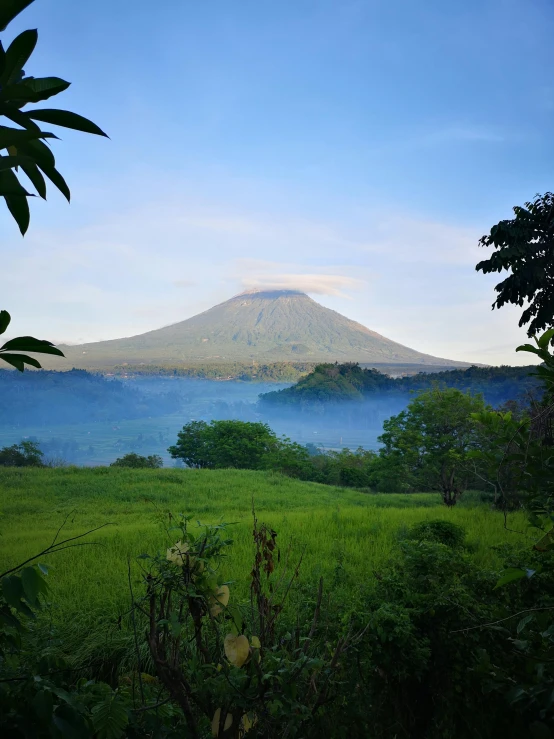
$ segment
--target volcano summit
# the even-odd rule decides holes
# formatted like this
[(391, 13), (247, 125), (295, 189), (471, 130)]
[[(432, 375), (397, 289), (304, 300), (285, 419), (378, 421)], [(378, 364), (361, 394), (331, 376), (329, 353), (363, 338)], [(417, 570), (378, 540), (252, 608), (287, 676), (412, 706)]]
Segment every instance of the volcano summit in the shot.
[[(352, 362), (384, 364), (408, 364), (452, 366), (465, 366), (458, 362), (437, 358), (399, 344), (334, 311), (320, 305), (303, 292), (292, 290), (251, 290), (240, 294), (187, 320), (132, 337), (73, 346), (60, 346), (67, 359), (56, 364), (56, 370), (71, 366), (87, 368), (143, 363), (155, 365), (255, 361), (269, 363), (286, 361), (309, 362)], [(48, 366), (54, 369), (54, 361)]]

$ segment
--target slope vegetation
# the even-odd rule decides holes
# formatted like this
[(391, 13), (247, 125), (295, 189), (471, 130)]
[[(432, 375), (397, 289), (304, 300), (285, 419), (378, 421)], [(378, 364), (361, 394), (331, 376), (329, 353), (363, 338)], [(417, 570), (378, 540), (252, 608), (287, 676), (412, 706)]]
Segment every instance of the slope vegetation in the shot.
[(68, 359), (49, 363), (47, 367), (61, 369), (73, 366), (84, 368), (105, 367), (123, 364), (155, 364), (203, 362), (258, 361), (267, 363), (285, 361), (355, 361), (363, 363), (399, 364), (406, 363), (426, 365), (461, 366), (456, 362), (436, 358), (399, 344), (334, 311), (321, 306), (303, 292), (286, 291), (253, 291), (241, 294), (187, 320), (133, 337), (74, 346), (61, 346)]

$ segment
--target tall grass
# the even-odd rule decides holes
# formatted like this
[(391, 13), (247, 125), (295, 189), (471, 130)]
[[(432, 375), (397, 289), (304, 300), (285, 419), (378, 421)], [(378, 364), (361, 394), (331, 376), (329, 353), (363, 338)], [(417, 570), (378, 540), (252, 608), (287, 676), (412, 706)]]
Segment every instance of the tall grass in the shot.
[[(366, 494), (349, 489), (299, 482), (277, 474), (232, 470), (207, 471), (191, 470), (132, 470), (112, 468), (64, 468), (60, 469), (9, 469), (0, 471), (0, 497), (1, 563), (9, 566), (46, 547), (67, 515), (68, 519), (62, 534), (70, 537), (105, 523), (110, 525), (90, 537), (86, 546), (68, 550), (46, 562), (52, 567), (51, 583), (63, 615), (102, 602), (106, 613), (106, 597), (115, 610), (126, 600), (127, 560), (145, 552), (154, 552), (172, 543), (164, 528), (170, 523), (169, 514), (190, 513), (204, 524), (222, 520), (235, 524), (230, 528), (235, 541), (232, 558), (226, 566), (231, 578), (245, 581), (250, 563), (250, 533), (253, 504), (259, 517), (277, 529), (281, 543), (294, 541), (297, 552), (305, 548), (304, 571), (332, 569), (340, 553), (345, 568), (353, 575), (364, 576), (390, 555), (397, 539), (398, 530), (423, 519), (442, 518), (464, 525), (478, 561), (484, 565), (494, 563), (491, 545), (518, 538), (504, 529), (502, 516), (481, 505), (468, 504), (447, 510), (435, 494), (400, 495)], [(513, 514), (510, 527), (525, 531), (522, 514)]]
[[(88, 543), (42, 559), (50, 568), (52, 618), (64, 627), (72, 651), (86, 650), (90, 640), (107, 655), (128, 649), (128, 635), (114, 627), (130, 605), (128, 566), (131, 570), (133, 588), (140, 591), (140, 569), (137, 555), (162, 550), (174, 542), (175, 535), (167, 532), (171, 514), (188, 513), (203, 523), (229, 522), (234, 544), (221, 574), (233, 582), (233, 598), (246, 598), (252, 561), (251, 529), (253, 504), (259, 518), (276, 529), (282, 551), (290, 546), (294, 557), (303, 553), (301, 581), (308, 589), (322, 574), (328, 586), (333, 583), (340, 568), (342, 593), (354, 593), (371, 582), (373, 575), (395, 552), (402, 529), (425, 519), (446, 519), (463, 525), (478, 564), (494, 568), (496, 561), (492, 545), (508, 541), (525, 543), (524, 537), (505, 530), (503, 516), (478, 503), (477, 497), (468, 495), (464, 504), (448, 510), (435, 494), (400, 495), (366, 494), (352, 490), (296, 481), (276, 474), (233, 470), (132, 470), (117, 468), (63, 468), (59, 469), (4, 469), (0, 471), (0, 567), (11, 566), (44, 549), (52, 540), (61, 523), (68, 518), (60, 536), (67, 539), (104, 524), (110, 524), (78, 543)], [(525, 532), (525, 522), (522, 514), (511, 514), (510, 528)]]

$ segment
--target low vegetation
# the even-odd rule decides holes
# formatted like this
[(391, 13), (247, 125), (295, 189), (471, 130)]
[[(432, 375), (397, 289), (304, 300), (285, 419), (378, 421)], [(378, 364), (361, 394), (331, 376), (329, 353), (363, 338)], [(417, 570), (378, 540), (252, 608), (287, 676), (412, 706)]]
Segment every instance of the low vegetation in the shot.
[(110, 467), (124, 467), (138, 469), (157, 469), (163, 467), (163, 461), (161, 457), (157, 455), (142, 456), (135, 453), (129, 453), (111, 463)]
[[(3, 544), (0, 578), (0, 732), (15, 739), (174, 739), (178, 738), (267, 739), (363, 738), (468, 739), (478, 736), (551, 738), (554, 731), (554, 495), (552, 412), (554, 396), (554, 328), (521, 349), (536, 354), (543, 363), (536, 372), (544, 391), (527, 408), (492, 410), (470, 387), (431, 388), (421, 376), (406, 383), (423, 392), (386, 423), (379, 456), (361, 450), (324, 454), (276, 436), (266, 424), (231, 421), (187, 423), (170, 452), (190, 469), (162, 470), (156, 456), (124, 455), (107, 468), (46, 467), (41, 450), (30, 440), (0, 450)], [(64, 110), (21, 110), (66, 89), (69, 84), (56, 78), (33, 79), (22, 71), (36, 44), (36, 31), (25, 31), (0, 56), (1, 114), (22, 128), (3, 128), (4, 158), (0, 192), (23, 234), (29, 224), (28, 196), (18, 179), (21, 168), (41, 196), (46, 197), (42, 171), (68, 198), (69, 192), (42, 140), (51, 137), (35, 121), (103, 134), (93, 123)], [(519, 323), (533, 330), (551, 325), (552, 194), (517, 209), (515, 221), (499, 223), (481, 243), (498, 251), (478, 268), (486, 272), (510, 268), (513, 274), (497, 287), (496, 304), (530, 302)], [(355, 398), (383, 390), (391, 380), (353, 365), (321, 366), (300, 386), (265, 402)], [(51, 344), (23, 337), (1, 347), (2, 358), (19, 370), (38, 362), (13, 350), (60, 354)], [(352, 486), (440, 492), (373, 493), (304, 481), (319, 475)], [(0, 27), (4, 27), (33, 0), (13, 0), (0, 8)], [(462, 493), (476, 478), (493, 489), (493, 505), (484, 504), (479, 493)], [(511, 382), (517, 374), (502, 369), (496, 379)], [(9, 315), (1, 311), (0, 334), (8, 327)]]
[[(175, 545), (190, 567), (203, 560), (215, 573), (216, 583), (186, 579), (172, 585), (172, 611), (155, 612), (162, 646), (166, 650), (179, 633), (195, 635), (194, 619), (201, 624), (201, 641), (182, 652), (174, 668), (204, 698), (191, 710), (199, 736), (216, 735), (212, 724), (218, 708), (223, 721), (220, 736), (240, 736), (247, 716), (252, 736), (280, 737), (292, 720), (288, 736), (336, 735), (337, 721), (347, 736), (389, 737), (391, 729), (409, 735), (467, 737), (486, 719), (476, 712), (485, 711), (483, 690), (491, 679), (484, 667), (482, 651), (509, 672), (508, 643), (512, 630), (481, 632), (475, 625), (507, 617), (534, 602), (534, 589), (522, 599), (518, 590), (492, 590), (502, 571), (522, 562), (501, 514), (482, 504), (475, 493), (451, 511), (436, 494), (374, 495), (294, 480), (274, 473), (233, 470), (151, 470), (115, 468), (7, 469), (1, 474), (5, 570), (48, 547), (65, 519), (59, 540), (70, 539), (105, 523), (109, 525), (74, 543), (85, 545), (41, 556), (38, 561), (48, 570), (48, 594), (40, 597), (47, 606), (10, 663), (10, 675), (42, 673), (41, 683), (13, 683), (3, 700), (15, 695), (37, 737), (51, 730), (51, 722), (62, 717), (86, 736), (102, 736), (100, 716), (109, 711), (120, 717), (109, 736), (148, 736), (154, 722), (159, 731), (195, 736), (169, 677), (153, 665), (164, 656), (144, 636), (149, 587), (168, 587), (179, 573), (165, 556)], [(271, 541), (275, 584), (293, 581), (284, 606), (277, 614), (274, 635), (263, 640), (260, 668), (265, 681), (259, 684), (255, 636), (262, 640), (258, 606), (250, 606), (252, 561), (268, 565), (266, 557), (256, 560), (256, 541), (252, 541), (252, 499), (268, 545)], [(504, 696), (498, 691), (486, 698), (490, 720), (514, 738), (524, 729), (525, 715), (501, 716)], [(216, 614), (204, 589), (229, 587), (230, 598)], [(10, 711), (3, 720), (7, 730), (21, 725), (21, 713)], [(524, 513), (510, 513), (509, 527), (525, 531)], [(195, 510), (184, 534), (178, 510)], [(211, 536), (227, 542), (213, 562)], [(40, 715), (33, 706), (45, 699), (40, 691), (53, 695)], [(463, 701), (452, 707), (457, 685), (463, 685)], [(216, 528), (197, 528), (196, 517), (215, 523)], [(236, 640), (243, 634), (248, 642), (244, 654)], [(292, 674), (299, 677), (294, 693), (289, 691)], [(96, 683), (78, 682), (79, 675), (96, 678)], [(166, 709), (141, 710), (163, 702)], [(236, 522), (218, 529), (220, 519)], [(529, 568), (536, 567), (531, 556), (525, 561)], [(319, 681), (310, 689), (314, 670)], [(233, 715), (226, 734), (227, 713)]]

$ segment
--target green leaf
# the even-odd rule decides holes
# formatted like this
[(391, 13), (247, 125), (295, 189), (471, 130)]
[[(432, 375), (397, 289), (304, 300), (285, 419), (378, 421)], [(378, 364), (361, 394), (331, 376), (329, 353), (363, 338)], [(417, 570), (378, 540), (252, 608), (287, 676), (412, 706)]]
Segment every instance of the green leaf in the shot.
[(12, 20), (35, 0), (2, 0), (0, 7), (0, 31), (3, 31)]
[(10, 106), (0, 104), (0, 110), (4, 116), (13, 122), (28, 130), (40, 131), (40, 127), (29, 117), (26, 111), (17, 110)]
[(27, 115), (32, 119), (76, 130), (107, 137), (107, 134), (101, 130), (98, 126), (89, 120), (79, 115), (69, 111), (54, 109), (38, 109), (27, 111)]
[(59, 356), (64, 356), (63, 352), (56, 347), (51, 342), (44, 340), (39, 340), (33, 337), (27, 336), (18, 337), (8, 341), (0, 348), (0, 353), (5, 350), (14, 351), (28, 351)]
[(43, 132), (40, 130), (21, 130), (8, 127), (0, 126), (0, 150), (12, 146), (19, 148), (20, 145), (33, 140), (44, 138), (58, 138), (54, 134), (47, 132)]
[(14, 629), (21, 632), (23, 629), (22, 625), (19, 619), (12, 613), (8, 607), (4, 606), (5, 607), (0, 607), (0, 623), (2, 623), (11, 629)]
[(0, 170), (0, 196), (6, 197), (7, 196), (20, 197), (24, 198), (31, 195), (31, 194), (27, 192), (19, 182), (17, 177), (11, 169)]
[(0, 310), (0, 335), (4, 333), (9, 325), (11, 321), (11, 317), (7, 310)]
[(517, 347), (515, 351), (518, 352), (522, 351), (536, 354), (540, 356), (541, 354), (541, 350), (536, 348), (529, 344), (524, 344), (526, 345), (521, 345)]
[(548, 348), (548, 346), (554, 336), (554, 328), (551, 328), (544, 333), (537, 339), (537, 343), (540, 349), (544, 349)]
[(34, 186), (40, 196), (46, 200), (46, 184), (43, 176), (34, 162), (30, 162), (26, 161), (20, 165), (22, 169)]
[(38, 164), (44, 173), (66, 198), (70, 203), (70, 198), (71, 196), (69, 188), (62, 175), (56, 170), (54, 166), (46, 166), (42, 164)]
[(494, 589), (501, 587), (509, 583), (526, 577), (526, 571), (521, 569), (515, 568), (508, 568), (503, 571), (502, 575), (496, 584)]
[(5, 87), (18, 78), (35, 47), (38, 39), (38, 34), (35, 28), (34, 30), (27, 30), (23, 32), (13, 40), (6, 52), (5, 63), (4, 70), (0, 79), (0, 84)]
[(111, 694), (101, 703), (93, 707), (92, 712), (92, 720), (96, 736), (100, 739), (119, 739), (124, 735), (129, 719), (128, 714), (124, 706), (116, 694)]
[(23, 154), (32, 158), (34, 162), (44, 170), (44, 167), (55, 167), (55, 158), (50, 148), (42, 141), (38, 139), (30, 140), (18, 145), (18, 153)]
[(91, 732), (85, 721), (83, 716), (68, 704), (62, 704), (56, 708), (52, 720), (55, 726), (61, 734), (64, 739), (87, 739), (92, 736)]
[(5, 201), (11, 214), (15, 220), (19, 228), (22, 235), (24, 235), (28, 229), (30, 221), (30, 212), (26, 196), (4, 194)]
[(516, 630), (518, 635), (522, 631), (529, 622), (534, 619), (534, 614), (528, 614), (521, 619), (517, 625)]
[(18, 156), (0, 156), (0, 170), (11, 169), (16, 167), (21, 166), (32, 161), (28, 157)]
[(47, 566), (39, 563), (38, 566), (38, 567), (40, 570), (44, 575), (48, 575), (49, 570)]
[(24, 593), (22, 582), (20, 577), (16, 575), (12, 575), (2, 578), (1, 582), (2, 586), (2, 593), (8, 605), (15, 609), (19, 609), (20, 603)]
[(38, 602), (38, 596), (43, 590), (43, 581), (37, 570), (33, 567), (26, 567), (21, 574), (21, 579), (26, 598), (31, 606), (36, 606)]
[(36, 103), (45, 100), (62, 92), (72, 84), (58, 77), (30, 78), (23, 79), (22, 83), (29, 92), (28, 102)]
[(25, 355), (2, 353), (0, 351), (0, 359), (11, 365), (23, 373), (25, 364), (28, 364), (37, 368), (37, 369), (41, 369), (41, 366), (39, 362), (33, 358), (29, 357)]
[(538, 541), (536, 543), (533, 548), (539, 551), (547, 551), (553, 548), (554, 544), (553, 536), (554, 532), (554, 529), (550, 529), (549, 531), (545, 533), (543, 537)]
[(51, 692), (44, 690), (40, 690), (36, 694), (32, 702), (33, 709), (41, 721), (48, 722), (51, 718), (53, 710), (53, 697)]

